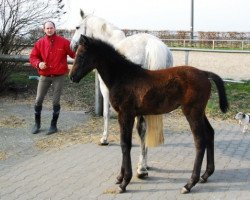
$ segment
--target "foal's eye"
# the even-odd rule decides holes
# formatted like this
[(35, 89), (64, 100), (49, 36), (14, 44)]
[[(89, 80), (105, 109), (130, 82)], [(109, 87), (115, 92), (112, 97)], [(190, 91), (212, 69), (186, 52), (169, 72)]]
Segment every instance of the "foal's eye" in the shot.
[(77, 30), (81, 27), (77, 26), (76, 29)]

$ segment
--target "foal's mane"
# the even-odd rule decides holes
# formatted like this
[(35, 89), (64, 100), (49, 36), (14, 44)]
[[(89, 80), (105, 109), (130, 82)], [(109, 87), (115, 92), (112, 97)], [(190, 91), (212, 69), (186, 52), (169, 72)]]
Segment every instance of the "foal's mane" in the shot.
[(125, 65), (127, 69), (129, 67), (137, 68), (141, 68), (141, 65), (136, 64), (129, 60), (112, 46), (112, 45), (103, 41), (99, 39), (96, 39), (84, 36), (81, 36), (80, 40), (80, 44), (83, 44), (87, 50), (91, 55), (95, 55), (94, 54), (102, 57), (106, 60), (109, 60), (111, 65), (116, 65), (116, 67), (123, 66)]

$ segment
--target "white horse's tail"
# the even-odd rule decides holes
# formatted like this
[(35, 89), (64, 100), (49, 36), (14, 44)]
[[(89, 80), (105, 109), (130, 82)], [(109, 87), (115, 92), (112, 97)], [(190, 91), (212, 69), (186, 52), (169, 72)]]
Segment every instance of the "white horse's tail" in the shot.
[(144, 117), (146, 124), (145, 144), (146, 147), (156, 147), (164, 143), (163, 125), (163, 115), (146, 115)]
[[(171, 52), (169, 48), (160, 40), (156, 38), (153, 38), (148, 40), (145, 50), (146, 59), (145, 60), (144, 67), (151, 70), (163, 69), (168, 67), (173, 66), (173, 57)], [(148, 116), (144, 116), (146, 123), (145, 145), (147, 147), (155, 147), (160, 145), (164, 143), (163, 124), (163, 116), (161, 115), (146, 115)]]
[(149, 39), (145, 48), (145, 52), (146, 60), (145, 58), (144, 68), (146, 68), (152, 70), (163, 69), (168, 67), (173, 66), (173, 57), (172, 53), (168, 47), (160, 40), (155, 38), (151, 38), (153, 39)]

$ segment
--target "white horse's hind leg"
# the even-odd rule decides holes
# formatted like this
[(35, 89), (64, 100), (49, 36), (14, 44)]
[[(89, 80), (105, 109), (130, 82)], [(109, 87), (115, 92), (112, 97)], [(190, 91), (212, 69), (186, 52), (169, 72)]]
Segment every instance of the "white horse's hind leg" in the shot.
[(103, 96), (103, 111), (104, 125), (104, 129), (102, 137), (100, 140), (100, 144), (103, 145), (107, 145), (109, 144), (108, 139), (108, 130), (110, 114), (109, 103), (109, 93), (108, 89), (103, 81), (99, 75), (98, 76), (100, 84), (100, 89)]
[(248, 127), (248, 125), (244, 125), (243, 130), (242, 132), (245, 133), (247, 131)]
[(139, 160), (137, 170), (137, 177), (139, 178), (143, 178), (149, 175), (148, 174), (147, 167), (148, 169), (147, 162), (147, 148), (145, 146), (145, 140), (146, 126), (145, 121), (143, 117), (144, 116), (139, 116), (141, 117), (137, 117), (137, 123), (136, 127), (139, 135), (140, 136), (141, 148), (141, 153), (139, 157)]

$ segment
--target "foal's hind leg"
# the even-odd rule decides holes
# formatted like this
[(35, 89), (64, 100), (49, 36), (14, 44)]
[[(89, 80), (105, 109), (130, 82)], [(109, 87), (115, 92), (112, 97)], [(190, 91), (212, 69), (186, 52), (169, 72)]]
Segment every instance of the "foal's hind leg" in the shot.
[(208, 177), (212, 175), (215, 169), (214, 160), (214, 130), (208, 120), (206, 116), (205, 117), (204, 121), (205, 119), (206, 131), (206, 142), (207, 160), (207, 164), (205, 173), (201, 176), (200, 181), (202, 183), (208, 182), (207, 181)]
[(143, 178), (147, 176), (148, 176), (147, 165), (147, 148), (145, 146), (145, 140), (146, 126), (145, 121), (143, 117), (144, 116), (139, 116), (141, 117), (137, 117), (137, 123), (136, 127), (139, 135), (140, 136), (140, 140), (141, 144), (140, 143), (141, 149), (141, 153), (139, 159), (137, 170), (137, 177), (139, 178)]
[(187, 116), (186, 114), (186, 117), (190, 125), (190, 127), (192, 131), (194, 139), (196, 151), (196, 155), (194, 164), (193, 171), (191, 177), (186, 185), (182, 188), (181, 192), (182, 194), (187, 193), (189, 193), (192, 187), (194, 187), (199, 180), (200, 179), (200, 175), (202, 163), (205, 151), (206, 146), (205, 135), (205, 128), (204, 119), (202, 119), (202, 115), (198, 116), (197, 112), (195, 115), (196, 116)]
[(134, 123), (134, 118), (136, 117), (129, 114), (130, 113), (120, 112), (118, 116), (118, 119), (120, 127), (120, 141), (122, 153), (122, 164), (120, 173), (117, 178), (117, 182), (116, 183), (120, 184), (119, 187), (119, 192), (121, 193), (126, 191), (126, 187), (129, 183), (132, 177), (132, 171), (131, 156), (132, 136), (132, 131)]

